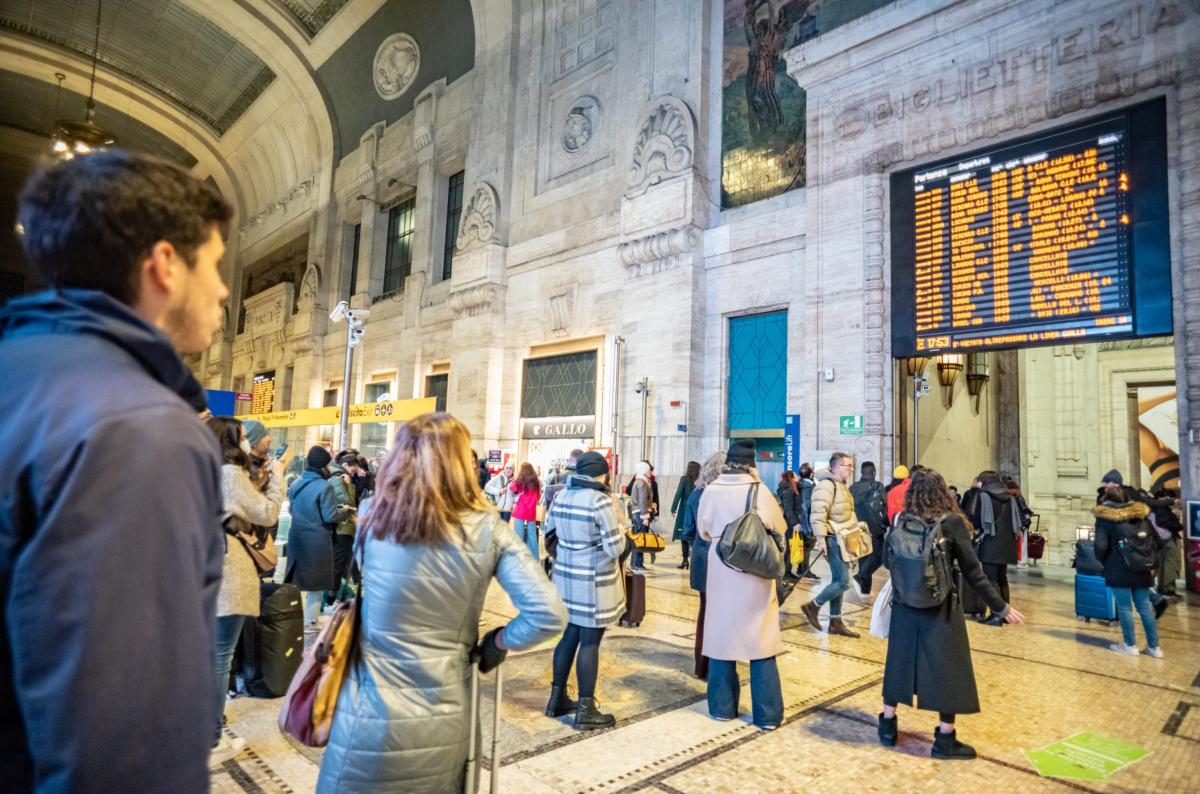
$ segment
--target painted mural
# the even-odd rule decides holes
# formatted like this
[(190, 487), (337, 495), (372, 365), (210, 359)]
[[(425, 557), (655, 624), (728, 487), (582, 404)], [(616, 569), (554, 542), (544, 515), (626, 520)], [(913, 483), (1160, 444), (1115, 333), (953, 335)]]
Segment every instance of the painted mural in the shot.
[(1175, 385), (1167, 386), (1139, 386), (1137, 390), (1139, 448), (1141, 469), (1141, 487), (1153, 491), (1163, 488), (1180, 489), (1180, 465), (1178, 451), (1177, 391)]
[(723, 58), (722, 207), (729, 208), (774, 196), (805, 184), (805, 91), (787, 75), (783, 54), (794, 46), (887, 4), (888, 0), (725, 0)]

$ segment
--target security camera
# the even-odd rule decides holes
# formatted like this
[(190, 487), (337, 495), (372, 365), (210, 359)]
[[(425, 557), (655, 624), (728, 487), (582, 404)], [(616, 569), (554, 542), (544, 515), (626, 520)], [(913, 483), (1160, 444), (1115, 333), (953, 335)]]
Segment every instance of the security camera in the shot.
[(351, 348), (357, 347), (362, 341), (366, 332), (365, 328), (359, 326), (357, 327), (352, 327), (349, 332), (348, 346)]
[(343, 300), (339, 302), (329, 316), (330, 322), (338, 322), (345, 319), (347, 310), (349, 308), (347, 302)]
[(353, 323), (360, 323), (368, 318), (370, 314), (370, 310), (365, 308), (361, 308), (357, 309), (347, 309), (345, 312), (345, 316)]
[(635, 393), (641, 394), (645, 386), (644, 382), (640, 381), (635, 384)]

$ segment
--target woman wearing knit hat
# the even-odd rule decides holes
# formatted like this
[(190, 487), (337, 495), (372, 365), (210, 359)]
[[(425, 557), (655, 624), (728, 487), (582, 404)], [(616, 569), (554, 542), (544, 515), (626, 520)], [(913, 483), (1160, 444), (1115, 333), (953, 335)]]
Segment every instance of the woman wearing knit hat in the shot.
[(709, 658), (708, 685), (708, 706), (710, 715), (717, 720), (731, 720), (737, 716), (740, 686), (736, 665), (739, 660), (749, 660), (753, 723), (766, 731), (778, 727), (783, 717), (782, 691), (775, 657), (785, 652), (779, 627), (779, 610), (775, 582), (735, 570), (722, 561), (716, 550), (725, 529), (747, 512), (747, 499), (752, 497), (752, 507), (768, 529), (782, 537), (787, 529), (785, 519), (771, 491), (760, 481), (755, 466), (755, 443), (744, 438), (731, 444), (721, 475), (705, 488), (697, 513), (697, 530), (703, 539), (711, 542), (708, 555), (703, 655)]
[(290, 485), (288, 492), (291, 514), (287, 548), (287, 566), (284, 581), (295, 585), (305, 593), (305, 609), (306, 627), (315, 628), (320, 616), (324, 591), (335, 588), (333, 544), (334, 529), (339, 522), (351, 516), (352, 510), (349, 506), (339, 503), (328, 481), (331, 455), (324, 447), (314, 446), (307, 452), (305, 472)]

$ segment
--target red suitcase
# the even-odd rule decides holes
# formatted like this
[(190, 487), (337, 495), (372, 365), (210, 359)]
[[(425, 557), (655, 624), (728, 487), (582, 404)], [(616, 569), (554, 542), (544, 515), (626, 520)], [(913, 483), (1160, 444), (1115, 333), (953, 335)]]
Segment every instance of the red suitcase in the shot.
[(1033, 560), (1039, 560), (1043, 558), (1046, 540), (1044, 535), (1031, 532), (1028, 536), (1028, 546), (1029, 558)]

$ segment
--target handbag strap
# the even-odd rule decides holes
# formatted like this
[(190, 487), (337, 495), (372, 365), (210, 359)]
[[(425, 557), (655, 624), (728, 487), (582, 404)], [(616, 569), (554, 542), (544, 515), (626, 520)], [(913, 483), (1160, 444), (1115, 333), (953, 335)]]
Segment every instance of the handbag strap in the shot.
[(744, 513), (749, 513), (756, 505), (756, 495), (759, 484), (757, 481), (752, 483), (748, 491)]

